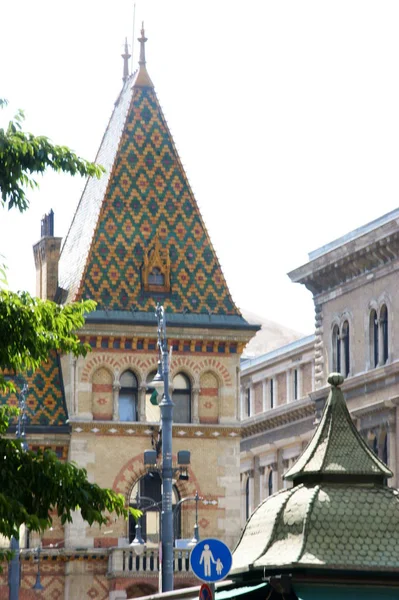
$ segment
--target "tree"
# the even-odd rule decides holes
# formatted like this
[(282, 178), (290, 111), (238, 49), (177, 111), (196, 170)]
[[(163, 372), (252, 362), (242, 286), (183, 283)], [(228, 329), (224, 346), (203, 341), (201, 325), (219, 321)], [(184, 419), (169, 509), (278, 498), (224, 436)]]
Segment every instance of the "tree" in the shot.
[[(48, 138), (43, 136), (35, 136), (21, 130), (25, 115), (20, 109), (8, 125), (7, 129), (0, 128), (0, 179), (1, 201), (4, 206), (8, 205), (9, 209), (15, 206), (22, 212), (28, 208), (29, 202), (24, 188), (34, 189), (38, 187), (38, 183), (32, 177), (33, 173), (40, 174), (49, 168), (74, 175), (101, 177), (105, 170), (100, 166), (79, 157), (67, 147), (52, 144)], [(8, 104), (6, 100), (0, 99), (0, 109)]]
[[(126, 509), (124, 496), (89, 482), (86, 471), (71, 463), (61, 463), (52, 451), (36, 452), (25, 450), (20, 440), (11, 440), (5, 436), (11, 420), (19, 411), (8, 406), (1, 406), (0, 414), (0, 533), (7, 537), (18, 537), (19, 528), (24, 523), (30, 530), (43, 531), (52, 524), (51, 513), (56, 512), (63, 524), (72, 520), (72, 512), (77, 509), (89, 524), (97, 523), (101, 525), (107, 522), (107, 511), (127, 517), (131, 509)], [(8, 375), (36, 369), (54, 351), (84, 356), (90, 347), (81, 343), (75, 332), (84, 325), (84, 315), (96, 307), (92, 300), (60, 306), (53, 302), (34, 298), (26, 292), (12, 292), (7, 289), (4, 264), (0, 264), (0, 392), (16, 391), (13, 381)], [(25, 211), (29, 205), (25, 189), (38, 187), (31, 175), (41, 173), (50, 168), (75, 175), (100, 177), (104, 169), (80, 158), (67, 147), (53, 145), (46, 137), (38, 137), (22, 131), (23, 114), (20, 110), (5, 130), (0, 128), (0, 186), (2, 206)], [(0, 100), (0, 108), (6, 104), (5, 100)], [(139, 511), (133, 511), (134, 516), (138, 516)]]

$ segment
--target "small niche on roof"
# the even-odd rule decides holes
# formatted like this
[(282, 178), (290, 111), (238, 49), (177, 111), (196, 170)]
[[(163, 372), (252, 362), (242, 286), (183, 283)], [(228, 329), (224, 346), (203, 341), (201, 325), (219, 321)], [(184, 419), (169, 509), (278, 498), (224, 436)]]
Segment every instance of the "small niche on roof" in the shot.
[(162, 247), (158, 236), (156, 236), (154, 243), (144, 250), (144, 260), (142, 272), (142, 279), (143, 287), (145, 292), (162, 292), (166, 293), (170, 292), (170, 259), (168, 249)]

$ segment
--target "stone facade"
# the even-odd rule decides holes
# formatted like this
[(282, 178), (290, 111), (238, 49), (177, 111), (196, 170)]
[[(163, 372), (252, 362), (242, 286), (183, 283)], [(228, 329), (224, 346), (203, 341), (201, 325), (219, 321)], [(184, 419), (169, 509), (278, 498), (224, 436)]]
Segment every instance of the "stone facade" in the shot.
[[(363, 437), (382, 460), (387, 463), (394, 475), (390, 482), (393, 487), (398, 486), (399, 439), (397, 435), (399, 424), (399, 362), (397, 354), (399, 335), (397, 287), (399, 262), (399, 209), (371, 222), (309, 254), (309, 262), (288, 274), (292, 281), (303, 284), (312, 292), (315, 309), (315, 335), (242, 363), (241, 376), (241, 411), (242, 423), (241, 466), (242, 524), (261, 499), (283, 487), (282, 475), (291, 465), (312, 436), (327, 397), (326, 380), (330, 372), (339, 371), (346, 377), (342, 387), (352, 417)], [(272, 409), (270, 402), (270, 384), (273, 380), (275, 402)], [(293, 386), (299, 386), (298, 399), (293, 401)], [(302, 365), (293, 383), (296, 361)], [(259, 388), (263, 389), (262, 410), (259, 398)]]

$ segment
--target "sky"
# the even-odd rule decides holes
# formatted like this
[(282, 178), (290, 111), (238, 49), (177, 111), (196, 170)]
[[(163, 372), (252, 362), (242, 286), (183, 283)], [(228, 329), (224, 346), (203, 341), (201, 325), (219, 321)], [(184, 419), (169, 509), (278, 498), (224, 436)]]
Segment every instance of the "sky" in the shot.
[[(25, 129), (72, 148), (81, 156), (93, 161), (122, 84), (122, 58), (124, 39), (138, 38), (142, 19), (145, 24), (147, 66), (203, 217), (237, 306), (306, 334), (314, 332), (313, 296), (301, 285), (292, 283), (286, 273), (306, 263), (311, 251), (398, 207), (399, 121), (399, 5), (398, 1), (316, 0), (189, 0), (70, 0), (66, 3), (43, 0), (16, 0), (0, 3), (0, 62), (1, 96), (9, 99), (9, 108), (0, 112), (0, 127), (19, 107), (26, 111)], [(35, 272), (32, 245), (40, 239), (40, 217), (53, 208), (55, 215), (55, 236), (65, 237), (84, 186), (83, 180), (49, 172), (39, 179), (40, 191), (29, 194), (31, 205), (24, 215), (0, 209), (0, 252), (6, 259), (10, 288), (35, 292)], [(133, 43), (134, 68), (138, 60), (138, 42)]]

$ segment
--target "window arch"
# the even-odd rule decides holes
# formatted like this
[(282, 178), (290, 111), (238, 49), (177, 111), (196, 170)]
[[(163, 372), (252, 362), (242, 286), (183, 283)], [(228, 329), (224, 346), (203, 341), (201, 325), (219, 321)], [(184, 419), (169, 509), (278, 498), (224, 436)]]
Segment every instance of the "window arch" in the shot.
[(119, 393), (119, 399), (118, 403), (119, 407), (119, 417), (120, 421), (137, 421), (138, 419), (137, 409), (138, 389), (138, 383), (136, 377), (132, 371), (125, 371), (120, 378), (120, 383), (121, 387)]
[(350, 329), (349, 320), (346, 318), (339, 326), (336, 322), (333, 326), (332, 331), (332, 356), (331, 365), (333, 371), (341, 373), (345, 377), (349, 376), (351, 364), (350, 361)]
[(380, 310), (380, 318), (379, 322), (381, 329), (381, 334), (382, 342), (381, 347), (383, 364), (385, 364), (388, 360), (389, 347), (388, 346), (388, 312), (387, 305), (383, 304)]
[(175, 423), (191, 423), (191, 384), (189, 379), (184, 373), (177, 373), (173, 379), (173, 390), (172, 399), (174, 404), (173, 419)]

